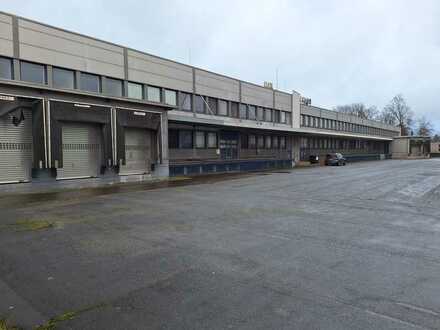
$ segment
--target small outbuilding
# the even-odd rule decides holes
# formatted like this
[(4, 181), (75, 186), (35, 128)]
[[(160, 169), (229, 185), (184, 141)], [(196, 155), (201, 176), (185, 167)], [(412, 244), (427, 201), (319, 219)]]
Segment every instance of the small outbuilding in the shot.
[(431, 145), (431, 138), (428, 136), (400, 136), (394, 138), (392, 144), (392, 159), (421, 159), (430, 157)]

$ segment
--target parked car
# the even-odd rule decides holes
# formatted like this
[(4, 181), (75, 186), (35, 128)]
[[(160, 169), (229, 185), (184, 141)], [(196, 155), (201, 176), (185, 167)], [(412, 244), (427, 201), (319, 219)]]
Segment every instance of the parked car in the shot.
[(330, 166), (345, 166), (346, 164), (346, 160), (341, 153), (333, 153), (331, 154), (327, 154), (326, 156), (325, 165)]
[(317, 155), (310, 155), (309, 157), (309, 161), (312, 165), (313, 164), (319, 163), (319, 156)]

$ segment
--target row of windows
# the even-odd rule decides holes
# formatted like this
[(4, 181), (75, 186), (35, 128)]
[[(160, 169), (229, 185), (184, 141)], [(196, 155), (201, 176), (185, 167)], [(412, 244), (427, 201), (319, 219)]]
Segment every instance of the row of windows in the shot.
[(185, 148), (210, 148), (218, 148), (218, 137), (216, 132), (199, 131), (185, 130), (180, 130), (170, 129), (168, 133), (169, 147), (170, 149)]
[(286, 149), (287, 145), (286, 144), (286, 136), (259, 135), (249, 134), (241, 134), (241, 147), (244, 149)]
[[(187, 149), (198, 148), (202, 149), (211, 148), (215, 149), (218, 148), (218, 136), (217, 132), (215, 132), (196, 130), (197, 131), (182, 129), (170, 129), (168, 133), (169, 149)], [(241, 144), (241, 148), (246, 149), (285, 149), (287, 148), (285, 136), (262, 135), (248, 134), (240, 134)]]
[(372, 135), (376, 135), (392, 137), (396, 135), (396, 133), (392, 131), (373, 127), (346, 122), (335, 120), (312, 116), (306, 115), (301, 115), (301, 126), (306, 127), (320, 128), (325, 129), (341, 131)]
[[(179, 95), (179, 110), (188, 111), (193, 111), (193, 107), (196, 113), (226, 116), (243, 119), (262, 121), (288, 124), (291, 123), (291, 113), (283, 111), (266, 108), (235, 102), (229, 102), (225, 100), (209, 97), (199, 95), (195, 95), (194, 100), (191, 95), (193, 94), (181, 92)], [(192, 104), (194, 101), (194, 108)]]
[[(90, 92), (99, 93), (103, 93), (107, 95), (119, 97), (126, 96), (130, 98), (155, 102), (163, 102), (169, 105), (178, 106), (180, 110), (187, 111), (194, 111), (198, 113), (233, 117), (237, 118), (287, 124), (291, 123), (291, 113), (283, 111), (254, 106), (235, 102), (230, 102), (216, 98), (197, 95), (193, 99), (192, 94), (166, 89), (162, 90), (161, 88), (133, 82), (127, 82), (127, 90), (125, 94), (124, 89), (124, 84), (122, 80), (97, 75), (88, 73), (80, 72), (78, 78), (75, 71), (56, 67), (52, 67), (52, 81), (53, 87), (63, 89), (77, 89)], [(47, 84), (47, 71), (45, 65), (22, 61), (20, 63), (20, 80), (28, 82), (42, 84)], [(9, 79), (13, 79), (13, 64), (12, 60), (8, 58), (0, 57), (0, 78)]]
[(300, 145), (301, 149), (311, 149), (334, 150), (360, 150), (379, 149), (383, 144), (382, 142), (374, 141), (357, 140), (349, 139), (323, 138), (301, 138)]
[[(52, 81), (53, 87), (63, 89), (77, 89), (89, 92), (99, 93), (103, 93), (110, 96), (120, 97), (124, 96), (124, 84), (122, 80), (97, 75), (88, 73), (80, 72), (78, 78), (75, 71), (62, 68), (52, 67)], [(48, 80), (46, 66), (44, 65), (24, 61), (20, 61), (20, 79), (23, 81), (40, 84), (47, 84)], [(154, 102), (162, 102), (161, 92), (161, 88), (153, 86), (146, 86), (136, 83), (128, 82), (127, 87), (127, 96), (131, 98), (140, 99), (144, 99)], [(14, 76), (12, 60), (8, 58), (0, 57), (0, 78), (13, 80)], [(170, 90), (164, 90), (164, 102), (171, 105), (177, 105), (177, 92)]]

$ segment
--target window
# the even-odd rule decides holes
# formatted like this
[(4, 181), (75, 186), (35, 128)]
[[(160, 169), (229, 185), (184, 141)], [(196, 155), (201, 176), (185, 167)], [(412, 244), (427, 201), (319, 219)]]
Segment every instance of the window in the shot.
[(12, 60), (7, 58), (1, 57), (0, 58), (0, 78), (7, 79), (12, 79)]
[(305, 126), (305, 121), (306, 123), (305, 116), (303, 115), (299, 116), (301, 117), (301, 126)]
[(259, 121), (263, 121), (264, 119), (264, 109), (262, 107), (258, 107), (257, 110), (257, 120)]
[(241, 148), (244, 149), (248, 149), (249, 145), (249, 141), (248, 136), (247, 134), (241, 134)]
[(256, 120), (256, 108), (257, 107), (249, 105), (251, 106), (248, 107), (248, 119), (252, 120)]
[(20, 65), (21, 73), (21, 80), (33, 83), (44, 84), (46, 83), (46, 69), (44, 65), (37, 64), (33, 63), (25, 62), (22, 61)]
[(231, 102), (231, 112), (230, 116), (236, 118), (238, 118), (238, 103), (234, 102)]
[(248, 144), (249, 148), (255, 149), (256, 147), (256, 136), (252, 134), (253, 135), (249, 135), (248, 140)]
[(286, 123), (286, 112), (282, 111), (279, 113), (281, 114), (280, 121), (282, 123)]
[(179, 98), (179, 106), (181, 110), (187, 111), (191, 111), (192, 109), (192, 95), (188, 93), (185, 93), (181, 92)]
[(143, 89), (141, 84), (134, 83), (130, 82), (128, 82), (127, 87), (127, 95), (129, 98), (138, 99), (142, 99), (143, 97), (142, 89)]
[(157, 87), (149, 86), (147, 86), (147, 99), (148, 101), (157, 102), (161, 102), (161, 89)]
[(292, 124), (292, 120), (291, 113), (286, 112), (286, 124), (290, 125)]
[(180, 148), (192, 148), (193, 146), (193, 132), (189, 130), (180, 130), (179, 133), (179, 144)]
[(213, 132), (208, 132), (207, 137), (207, 142), (208, 148), (217, 148), (217, 133)]
[(278, 143), (279, 141), (278, 136), (273, 136), (272, 139), (272, 146), (275, 150), (276, 149), (279, 147), (279, 143)]
[(179, 131), (174, 129), (170, 129), (168, 132), (168, 139), (169, 147), (170, 149), (174, 149), (179, 148)]
[(177, 104), (177, 95), (176, 91), (169, 90), (165, 90), (165, 95), (164, 99), (165, 103), (166, 104), (174, 106), (178, 105)]
[(205, 107), (204, 109), (205, 104), (204, 100), (202, 96), (196, 95), (195, 100), (195, 111), (198, 113), (204, 113), (205, 111)]
[(216, 115), (217, 113), (217, 99), (215, 98), (209, 97), (208, 102), (209, 107), (208, 112), (209, 114)]
[(266, 136), (265, 139), (265, 148), (267, 149), (271, 149), (272, 145), (272, 137), (270, 136)]
[(86, 91), (99, 93), (100, 91), (100, 77), (96, 75), (85, 73), (81, 73), (80, 76), (80, 89)]
[(270, 122), (272, 122), (272, 110), (270, 109), (265, 109), (265, 121)]
[(227, 116), (228, 114), (228, 105), (227, 101), (221, 100), (219, 100), (218, 103), (218, 114), (223, 116)]
[(264, 136), (258, 136), (257, 141), (257, 145), (259, 149), (263, 149), (264, 147)]
[(272, 111), (274, 112), (274, 122), (276, 123), (280, 123), (280, 112), (281, 111), (277, 110)]
[(104, 90), (105, 94), (118, 97), (121, 97), (123, 93), (122, 94), (123, 85), (122, 81), (117, 79), (109, 78), (107, 78), (103, 81), (105, 81), (105, 88)]
[(239, 111), (239, 117), (242, 119), (246, 119), (247, 117), (247, 105), (243, 104), (240, 104)]
[(286, 137), (282, 136), (279, 141), (280, 143), (280, 148), (282, 149), (286, 149)]
[(201, 131), (196, 131), (196, 148), (204, 148), (206, 147), (205, 142), (205, 132)]
[(54, 67), (53, 70), (53, 85), (55, 88), (68, 89), (74, 89), (75, 87), (75, 72), (71, 70), (63, 69)]

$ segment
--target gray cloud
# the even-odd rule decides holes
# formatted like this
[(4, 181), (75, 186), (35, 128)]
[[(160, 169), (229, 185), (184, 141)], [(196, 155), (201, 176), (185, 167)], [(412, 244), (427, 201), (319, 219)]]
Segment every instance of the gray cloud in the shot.
[(38, 1), (23, 0), (19, 1), (0, 1), (3, 10), (42, 21), (54, 25), (187, 63), (191, 52), (191, 64), (260, 84), (266, 80), (275, 82), (275, 70), (279, 71), (279, 88), (287, 90), (294, 89), (311, 98), (314, 104), (331, 108), (336, 105), (354, 102), (362, 102), (382, 108), (396, 93), (403, 93), (415, 113), (431, 119), (440, 131), (440, 112), (436, 102), (440, 84), (438, 73), (440, 62), (440, 4), (437, 0), (406, 1), (402, 0), (374, 0), (352, 1), (339, 0), (259, 1), (182, 1), (75, 1)]

